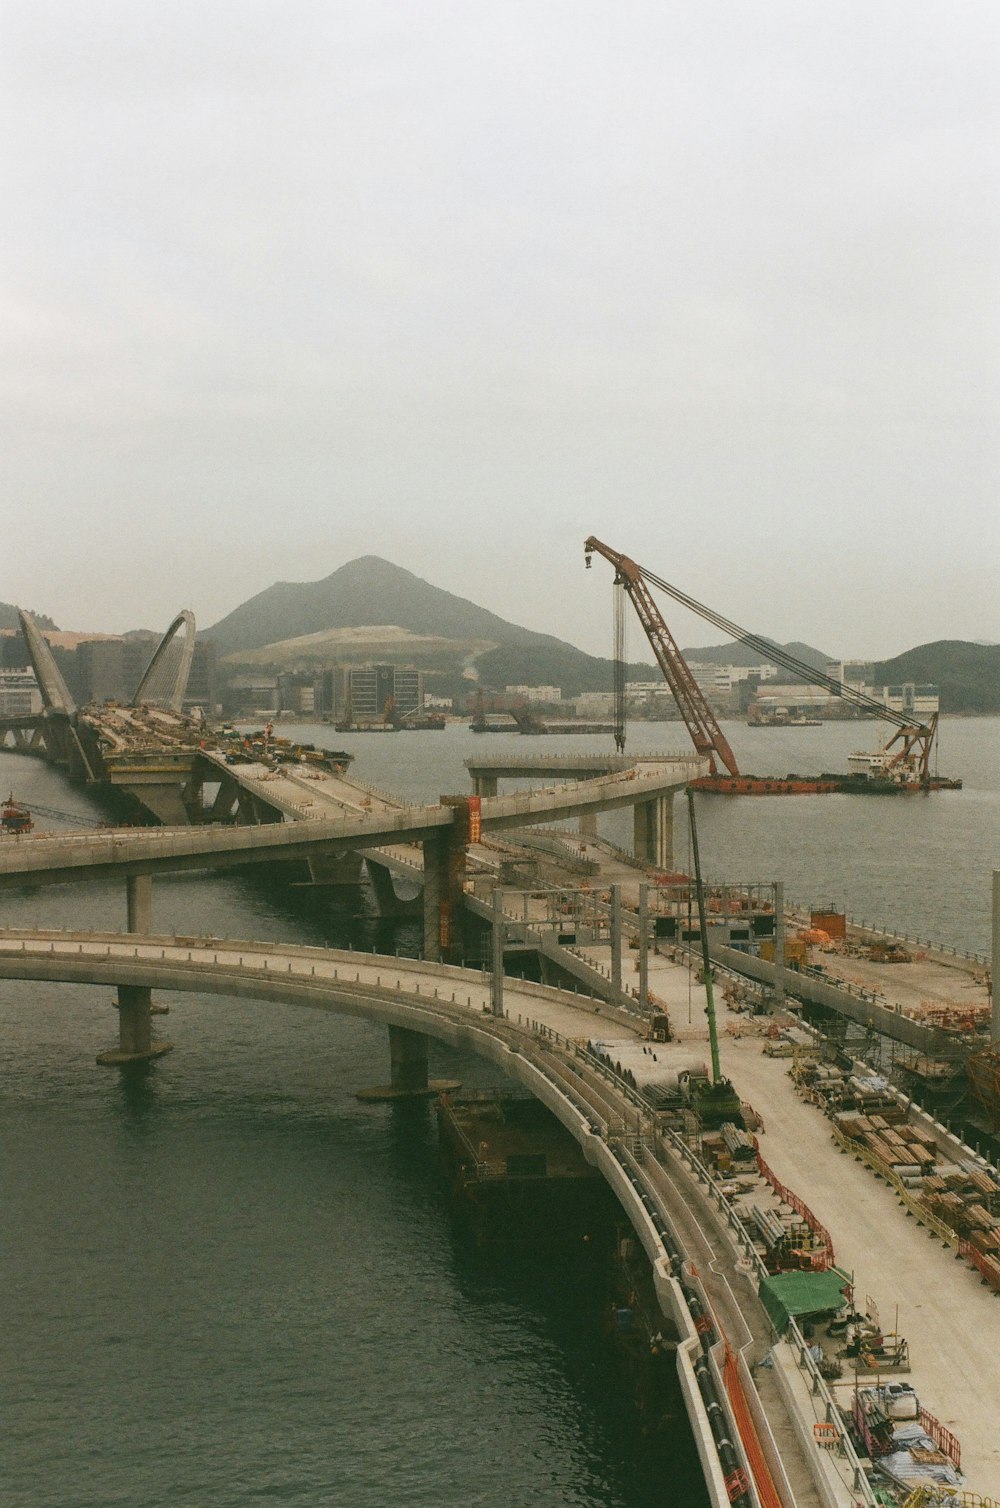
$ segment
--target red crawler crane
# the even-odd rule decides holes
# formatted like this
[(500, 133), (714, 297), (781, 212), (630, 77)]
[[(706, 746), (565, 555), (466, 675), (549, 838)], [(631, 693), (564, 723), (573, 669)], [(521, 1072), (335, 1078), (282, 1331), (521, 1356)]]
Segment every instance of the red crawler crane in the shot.
[[(709, 760), (710, 775), (694, 782), (698, 788), (736, 794), (797, 794), (843, 791), (960, 789), (961, 781), (931, 775), (930, 760), (937, 732), (938, 716), (936, 712), (928, 724), (917, 724), (866, 694), (796, 659), (781, 647), (752, 634), (713, 611), (592, 535), (585, 543), (586, 566), (596, 551), (615, 568), (615, 585), (628, 595), (690, 733), (696, 751)], [(731, 636), (810, 684), (822, 687), (865, 712), (895, 724), (897, 732), (874, 756), (851, 756), (869, 767), (867, 774), (772, 778), (742, 776), (730, 747), (652, 597), (647, 583), (654, 585)], [(616, 603), (615, 656), (615, 740), (620, 750), (625, 746), (625, 695), (623, 611)]]
[[(590, 537), (585, 543), (586, 563), (589, 568), (593, 551), (603, 555), (615, 568), (615, 583), (628, 593), (666, 681), (688, 728), (696, 751), (708, 758), (711, 775), (719, 774), (716, 756), (731, 775), (738, 777), (740, 773), (735, 757), (716, 719), (660, 613), (643, 579), (642, 569), (630, 558), (615, 551), (594, 537)], [(616, 683), (615, 738), (620, 747), (624, 747), (624, 675), (616, 676)], [(616, 653), (616, 667), (622, 657)]]

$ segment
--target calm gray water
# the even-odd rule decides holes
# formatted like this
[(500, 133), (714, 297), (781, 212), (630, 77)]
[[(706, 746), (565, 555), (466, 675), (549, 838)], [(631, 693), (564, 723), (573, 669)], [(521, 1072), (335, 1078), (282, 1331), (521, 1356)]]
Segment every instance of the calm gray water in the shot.
[[(436, 1129), (429, 1107), (362, 1107), (354, 1091), (389, 1076), (385, 1030), (348, 1018), (211, 997), (174, 997), (160, 1028), (178, 1047), (146, 1074), (96, 1068), (93, 1055), (114, 1039), (115, 1019), (107, 989), (11, 983), (0, 993), (0, 1176), (3, 1306), (0, 1502), (13, 1508), (79, 1508), (244, 1505), (578, 1505), (583, 1508), (703, 1505), (704, 1489), (684, 1412), (656, 1439), (646, 1440), (602, 1335), (607, 1271), (582, 1247), (553, 1258), (481, 1257), (455, 1231), (437, 1172)], [(336, 909), (328, 897), (232, 877), (156, 882), (155, 921), (172, 930), (417, 950), (418, 937)], [(121, 927), (125, 903), (118, 887), (97, 885), (3, 896), (0, 913), (7, 922)], [(0, 754), (0, 784), (27, 801), (84, 812), (93, 805), (42, 765)], [(487, 1066), (432, 1044), (431, 1072), (473, 1084), (496, 1082)], [(398, 740), (411, 759), (430, 755), (427, 739)]]
[[(480, 1505), (574, 1504), (581, 1508), (698, 1507), (705, 1499), (684, 1419), (662, 1441), (645, 1443), (598, 1335), (605, 1288), (584, 1252), (550, 1262), (477, 1257), (454, 1232), (438, 1180), (432, 1115), (358, 1105), (353, 1091), (386, 1075), (385, 1033), (360, 1021), (213, 997), (174, 997), (162, 1027), (178, 1049), (143, 1076), (96, 1069), (93, 1055), (115, 1035), (108, 990), (8, 983), (0, 995), (0, 1184), (3, 1200), (3, 1439), (0, 1445), (0, 1501), (21, 1508), (103, 1508), (103, 1504)], [(966, 790), (923, 798), (699, 799), (704, 865), (718, 876), (784, 878), (789, 894), (895, 922), (913, 932), (983, 951), (988, 945), (990, 870), (1000, 863), (1000, 722), (948, 722), (941, 768), (965, 776)], [(418, 937), (336, 909), (329, 899), (233, 877), (156, 882), (155, 923), (163, 929), (416, 950)], [(355, 747), (358, 774), (416, 798), (469, 789), (462, 763), (483, 741), (457, 727), (443, 734), (366, 738), (310, 728), (307, 737)], [(873, 725), (795, 730), (727, 729), (744, 769), (779, 772), (839, 767), (848, 748), (873, 742)], [(121, 890), (98, 885), (3, 896), (0, 913), (11, 924), (123, 926)], [(0, 786), (25, 800), (85, 813), (95, 806), (41, 764), (0, 754)], [(492, 1081), (484, 1065), (432, 1046), (432, 1071), (471, 1083)], [(633, 732), (630, 748), (683, 748), (679, 728), (657, 724)], [(587, 747), (588, 740), (549, 740), (544, 749)], [(628, 823), (612, 816), (606, 833), (620, 841)], [(678, 863), (687, 858), (678, 802)]]
[[(986, 952), (989, 947), (991, 874), (1000, 864), (1000, 719), (948, 719), (940, 725), (940, 773), (964, 779), (963, 791), (884, 797), (833, 795), (764, 798), (704, 796), (698, 798), (699, 837), (704, 871), (718, 878), (783, 879), (789, 898), (827, 905), (970, 951)], [(305, 736), (357, 752), (356, 770), (372, 781), (416, 798), (469, 789), (463, 759), (510, 749), (516, 752), (606, 751), (609, 739), (567, 736), (539, 739), (478, 735), (457, 726), (442, 734), (390, 736), (337, 735), (329, 728), (302, 730)], [(891, 730), (875, 722), (829, 723), (817, 728), (756, 729), (734, 722), (723, 726), (743, 771), (762, 774), (813, 773), (847, 768), (846, 757), (854, 749), (872, 749)], [(634, 723), (628, 730), (628, 752), (689, 750), (683, 725)], [(675, 848), (678, 867), (689, 868), (685, 802), (675, 803)], [(630, 817), (613, 813), (600, 821), (601, 834), (630, 846)], [(418, 756), (398, 746), (408, 740), (424, 744)]]

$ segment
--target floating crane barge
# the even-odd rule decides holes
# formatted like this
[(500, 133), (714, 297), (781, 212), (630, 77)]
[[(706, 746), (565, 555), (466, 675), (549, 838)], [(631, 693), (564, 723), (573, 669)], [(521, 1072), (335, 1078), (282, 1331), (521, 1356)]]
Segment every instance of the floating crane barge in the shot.
[[(615, 568), (615, 743), (621, 752), (625, 742), (625, 593), (629, 597), (698, 753), (709, 760), (709, 774), (690, 782), (695, 789), (713, 793), (738, 795), (853, 794), (889, 794), (962, 788), (961, 779), (946, 778), (930, 771), (931, 755), (937, 739), (938, 713), (926, 724), (917, 724), (871, 697), (819, 671), (713, 611), (592, 535), (585, 541), (585, 558), (588, 569), (595, 551)], [(860, 768), (850, 773), (827, 772), (817, 775), (758, 776), (743, 774), (710, 706), (692, 674), (648, 588), (652, 584), (735, 639), (810, 684), (820, 686), (865, 712), (895, 724), (896, 732), (876, 753), (848, 756)]]

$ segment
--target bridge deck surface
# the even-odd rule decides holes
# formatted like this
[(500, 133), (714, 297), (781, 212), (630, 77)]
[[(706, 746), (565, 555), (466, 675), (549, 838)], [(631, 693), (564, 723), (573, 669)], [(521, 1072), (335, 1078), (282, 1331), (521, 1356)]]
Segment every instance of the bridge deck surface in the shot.
[[(989, 1493), (1000, 1479), (1000, 1445), (996, 1433), (996, 1358), (1000, 1336), (1000, 1310), (979, 1279), (900, 1209), (893, 1193), (860, 1164), (835, 1150), (825, 1116), (796, 1096), (783, 1061), (763, 1056), (761, 1038), (747, 1036), (748, 1021), (719, 1005), (724, 1069), (742, 1095), (765, 1116), (760, 1150), (779, 1178), (801, 1196), (831, 1233), (839, 1263), (853, 1272), (858, 1293), (874, 1295), (884, 1317), (898, 1309), (898, 1328), (910, 1341), (913, 1383), (923, 1403), (961, 1440), (965, 1474), (974, 1490)], [(62, 952), (67, 961), (110, 958), (149, 964), (154, 986), (156, 966), (193, 965), (190, 990), (197, 993), (199, 959), (204, 974), (266, 972), (270, 981), (341, 982), (428, 1000), (437, 989), (442, 1007), (481, 1020), (490, 1008), (490, 976), (407, 960), (208, 939), (60, 938), (54, 934), (25, 940), (26, 953)], [(504, 1002), (512, 1021), (532, 1021), (570, 1040), (635, 1036), (638, 1028), (608, 1006), (507, 979)], [(668, 1067), (672, 1057), (689, 1058), (693, 1041), (707, 1036), (702, 989), (691, 988), (688, 968), (659, 958), (656, 982), (678, 1009), (691, 1011), (690, 1027), (677, 1042), (657, 1046), (658, 1057)], [(841, 1384), (845, 1403), (853, 1381)], [(0, 972), (5, 950), (0, 938)]]
[[(765, 1129), (758, 1134), (762, 1155), (781, 1181), (803, 1198), (833, 1238), (838, 1264), (855, 1274), (856, 1291), (876, 1297), (885, 1329), (897, 1328), (909, 1341), (913, 1374), (909, 1377), (922, 1403), (961, 1441), (963, 1469), (971, 1487), (982, 1495), (996, 1494), (1000, 1486), (1000, 1440), (997, 1429), (1000, 1401), (996, 1358), (1000, 1349), (1000, 1301), (969, 1268), (906, 1213), (890, 1188), (834, 1145), (828, 1118), (794, 1092), (786, 1060), (765, 1056), (751, 1020), (716, 998), (723, 1072), (764, 1118)], [(703, 1044), (708, 1059), (708, 1031), (704, 992), (688, 967), (658, 955), (650, 958), (650, 987), (668, 1006), (676, 1041), (657, 1047), (657, 1055), (668, 1067), (672, 1058), (690, 1058), (693, 1043)], [(609, 972), (610, 948), (601, 946), (579, 950)], [(839, 1402), (847, 1408), (853, 1377), (832, 1386)]]

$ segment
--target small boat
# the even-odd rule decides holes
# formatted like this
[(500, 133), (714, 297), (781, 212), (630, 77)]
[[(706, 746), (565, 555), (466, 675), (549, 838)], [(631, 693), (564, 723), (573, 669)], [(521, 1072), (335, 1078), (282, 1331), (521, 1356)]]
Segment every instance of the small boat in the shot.
[(12, 792), (0, 807), (0, 832), (15, 835), (30, 832), (34, 826), (30, 809), (15, 801)]

